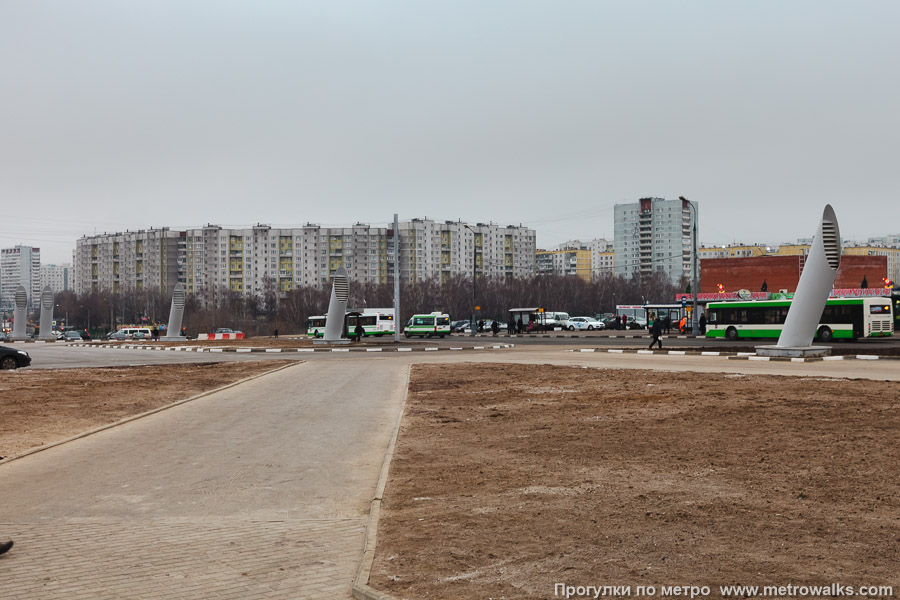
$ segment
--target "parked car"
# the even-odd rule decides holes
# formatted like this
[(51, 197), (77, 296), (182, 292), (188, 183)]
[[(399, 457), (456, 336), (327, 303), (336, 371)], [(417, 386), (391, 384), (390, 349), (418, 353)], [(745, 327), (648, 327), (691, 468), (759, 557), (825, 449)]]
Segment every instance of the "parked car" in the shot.
[(459, 320), (451, 322), (451, 333), (456, 333), (464, 331), (469, 324), (469, 320)]
[(647, 329), (647, 321), (641, 318), (636, 318), (629, 316), (627, 320), (627, 329)]
[(79, 332), (78, 332), (80, 336), (83, 341), (90, 341), (92, 340), (91, 335), (86, 331), (88, 330), (83, 330)]
[(124, 341), (130, 339), (130, 335), (122, 329), (118, 331), (109, 333), (107, 336), (107, 340), (118, 341)]
[(0, 369), (5, 370), (9, 370), (26, 367), (31, 364), (31, 359), (27, 352), (10, 347), (0, 346)]
[(65, 332), (62, 339), (68, 342), (75, 341), (82, 342), (82, 336), (80, 332), (71, 330)]
[(11, 339), (8, 334), (4, 331), (0, 331), (0, 342), (9, 342), (12, 340)]
[(582, 330), (586, 330), (590, 331), (606, 329), (604, 323), (592, 317), (570, 317), (568, 320), (568, 331)]
[(219, 334), (235, 334), (242, 333), (241, 331), (237, 331), (230, 328), (216, 328), (214, 333)]

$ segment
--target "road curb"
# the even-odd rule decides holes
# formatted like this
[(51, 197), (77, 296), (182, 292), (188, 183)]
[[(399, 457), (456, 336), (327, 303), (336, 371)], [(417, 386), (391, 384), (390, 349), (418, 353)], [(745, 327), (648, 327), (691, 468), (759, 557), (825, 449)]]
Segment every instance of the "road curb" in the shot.
[(406, 380), (400, 410), (395, 422), (390, 441), (383, 462), (374, 497), (371, 503), (369, 517), (366, 528), (366, 534), (363, 553), (352, 588), (352, 597), (357, 600), (396, 600), (393, 596), (379, 591), (368, 585), (368, 581), (373, 563), (377, 539), (377, 529), (383, 495), (386, 485), (394, 452), (407, 402), (411, 369), (408, 364), (406, 371)]
[(28, 450), (23, 453), (0, 460), (0, 467), (13, 461), (98, 433), (169, 409), (233, 387), (246, 382), (287, 368), (296, 366), (303, 363), (294, 363), (285, 365), (254, 375), (236, 381), (169, 404), (110, 423), (52, 443)]

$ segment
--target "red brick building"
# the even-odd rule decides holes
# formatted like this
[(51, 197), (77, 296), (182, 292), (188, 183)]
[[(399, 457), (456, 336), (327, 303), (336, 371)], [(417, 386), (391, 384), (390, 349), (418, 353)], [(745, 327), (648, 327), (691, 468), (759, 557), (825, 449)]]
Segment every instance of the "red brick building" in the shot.
[[(790, 292), (795, 292), (806, 259), (805, 255), (782, 256), (775, 255), (753, 257), (705, 259), (700, 260), (701, 292), (718, 293), (718, 284), (723, 284), (725, 290), (730, 292), (745, 289), (759, 292), (765, 280), (769, 292), (776, 292), (784, 288)], [(882, 278), (887, 277), (887, 256), (848, 255), (843, 254), (834, 285), (835, 288), (859, 288), (865, 277), (871, 287), (882, 287), (883, 283)]]

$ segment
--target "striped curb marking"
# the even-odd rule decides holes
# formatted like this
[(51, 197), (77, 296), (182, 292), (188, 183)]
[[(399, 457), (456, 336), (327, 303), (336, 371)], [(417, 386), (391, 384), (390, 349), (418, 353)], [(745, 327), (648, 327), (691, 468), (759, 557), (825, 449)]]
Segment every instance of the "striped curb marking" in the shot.
[(327, 352), (335, 353), (344, 352), (388, 352), (435, 351), (449, 351), (499, 349), (506, 349), (515, 348), (515, 344), (505, 343), (486, 346), (460, 347), (386, 347), (366, 348), (362, 347), (344, 348), (271, 348), (258, 347), (246, 348), (177, 347), (145, 346), (132, 345), (86, 344), (75, 344), (70, 346), (103, 349), (119, 349), (169, 351), (200, 352), (219, 353), (229, 352), (240, 353), (256, 353)]
[(705, 356), (716, 357), (724, 357), (731, 360), (741, 360), (787, 362), (808, 362), (850, 360), (900, 360), (900, 356), (886, 356), (861, 354), (857, 355), (846, 355), (811, 357), (778, 357), (758, 356), (754, 353), (746, 352), (695, 351), (687, 350), (664, 350), (597, 348), (587, 348), (583, 349), (570, 349), (566, 352), (579, 352), (586, 353), (601, 352), (622, 354), (623, 353), (649, 355)]

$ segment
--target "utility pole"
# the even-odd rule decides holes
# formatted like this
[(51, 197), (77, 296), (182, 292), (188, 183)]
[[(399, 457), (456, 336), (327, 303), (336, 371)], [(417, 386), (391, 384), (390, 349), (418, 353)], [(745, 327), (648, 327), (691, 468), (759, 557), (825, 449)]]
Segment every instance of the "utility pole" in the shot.
[(400, 313), (400, 286), (399, 227), (398, 214), (394, 212), (393, 231), (394, 275), (394, 301), (395, 339), (396, 343), (400, 341), (401, 328)]
[(475, 250), (475, 231), (467, 223), (462, 225), (473, 233), (473, 290), (472, 317), (470, 323), (470, 327), (473, 337), (477, 334), (477, 323), (476, 319), (478, 306), (477, 305), (477, 262)]

